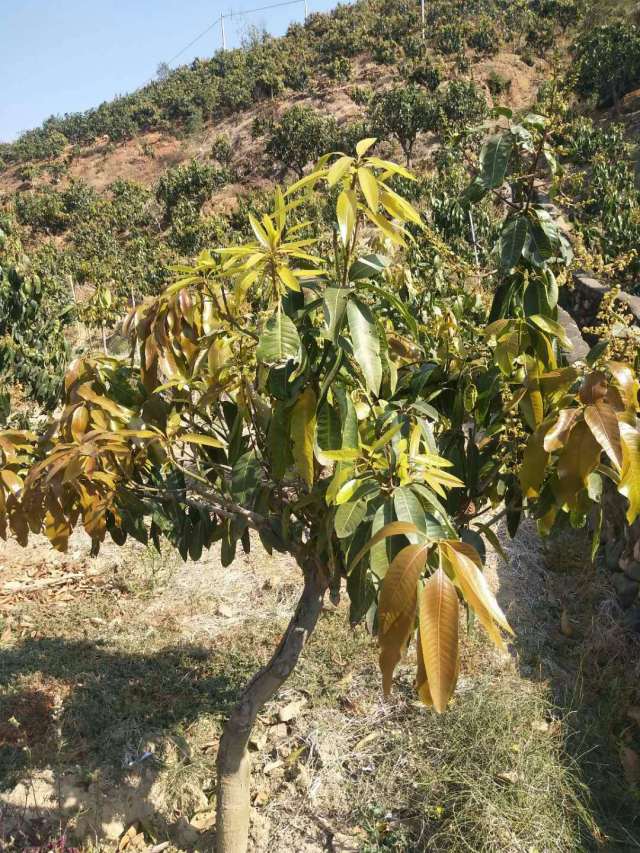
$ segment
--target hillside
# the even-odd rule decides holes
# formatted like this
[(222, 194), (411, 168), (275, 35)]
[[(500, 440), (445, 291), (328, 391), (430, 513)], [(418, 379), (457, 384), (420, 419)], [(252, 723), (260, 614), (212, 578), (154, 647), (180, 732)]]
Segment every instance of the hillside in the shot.
[[(582, 195), (579, 174), (590, 174), (600, 141), (598, 127), (611, 108), (583, 122), (573, 91), (571, 57), (578, 31), (595, 16), (576, 0), (534, 0), (513, 4), (484, 0), (472, 4), (446, 0), (428, 4), (424, 41), (421, 33), (418, 3), (363, 1), (325, 15), (311, 15), (304, 26), (294, 24), (281, 40), (256, 33), (244, 49), (225, 51), (170, 72), (137, 92), (83, 113), (54, 117), (0, 151), (0, 203), (11, 256), (24, 250), (29, 254), (27, 293), (14, 293), (12, 315), (5, 326), (12, 338), (0, 345), (0, 373), (7, 376), (14, 409), (24, 393), (47, 406), (56, 398), (61, 366), (90, 339), (97, 346), (129, 304), (158, 291), (169, 278), (168, 266), (225, 240), (239, 240), (246, 209), (260, 209), (274, 181), (299, 173), (326, 150), (350, 150), (358, 139), (374, 134), (383, 156), (404, 159), (402, 134), (409, 132), (412, 164), (421, 173), (421, 201), (446, 178), (450, 206), (466, 179), (458, 164), (446, 177), (438, 156), (465, 127), (476, 124), (497, 104), (516, 110), (534, 108), (558, 107), (546, 95), (551, 80), (560, 81), (566, 103), (559, 114), (567, 137), (583, 139), (585, 150), (567, 151), (578, 168), (559, 189), (584, 239), (591, 266), (611, 265), (623, 285), (636, 268), (630, 255), (638, 229), (637, 193), (628, 181), (634, 166), (630, 150), (622, 152), (623, 137), (610, 138), (617, 151), (619, 176), (603, 175), (600, 194), (623, 193), (626, 223), (615, 227), (615, 245), (602, 246), (602, 217)], [(613, 110), (633, 129), (637, 104), (631, 94)], [(436, 209), (426, 213), (445, 240), (455, 236)], [(471, 260), (470, 232), (459, 221), (457, 239)], [(29, 319), (36, 306), (51, 319), (34, 332)], [(588, 81), (590, 61), (584, 60), (584, 86), (593, 90), (589, 110), (597, 103), (596, 83)], [(486, 239), (480, 225), (475, 253)], [(486, 206), (488, 238), (491, 210)], [(599, 209), (611, 207), (603, 198)]]

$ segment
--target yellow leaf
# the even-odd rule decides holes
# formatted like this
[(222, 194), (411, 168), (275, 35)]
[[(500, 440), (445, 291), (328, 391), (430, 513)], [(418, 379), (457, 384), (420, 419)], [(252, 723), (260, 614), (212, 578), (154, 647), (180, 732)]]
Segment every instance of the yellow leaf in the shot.
[(452, 541), (442, 541), (438, 543), (441, 554), (452, 570), (454, 583), (459, 587), (465, 599), (471, 607), (494, 643), (502, 650), (506, 647), (497, 626), (509, 633), (513, 632), (504, 614), (490, 589), (486, 580), (475, 561), (470, 555), (468, 546), (464, 543)]
[(296, 277), (287, 266), (282, 265), (277, 268), (277, 274), (286, 287), (294, 291), (301, 291), (300, 283)]
[(627, 511), (627, 521), (632, 525), (640, 513), (640, 431), (626, 422), (620, 422), (620, 429), (623, 455), (622, 474), (618, 489), (629, 501), (629, 507)]
[(308, 386), (298, 398), (292, 410), (290, 420), (290, 432), (293, 446), (292, 450), (296, 469), (310, 488), (313, 484), (314, 476), (314, 458), (313, 454), (316, 424), (316, 397), (314, 391)]
[(335, 497), (335, 504), (340, 505), (349, 501), (356, 491), (361, 483), (361, 480), (354, 478), (349, 480), (340, 487)]
[(457, 673), (458, 647), (458, 596), (454, 586), (442, 569), (438, 569), (425, 583), (419, 599), (419, 619), (423, 658), (434, 708), (439, 714), (444, 711), (455, 688)]
[(594, 404), (586, 407), (584, 413), (585, 420), (594, 437), (610, 459), (618, 468), (622, 468), (622, 452), (620, 430), (616, 413), (610, 405), (601, 400)]
[(419, 698), (422, 703), (427, 706), (433, 706), (433, 701), (430, 690), (423, 653), (423, 648), (420, 628), (418, 628), (417, 637), (417, 667), (415, 687)]
[(389, 695), (394, 670), (401, 658), (415, 623), (417, 595), (417, 582), (424, 568), (430, 545), (426, 544), (407, 545), (401, 550), (392, 562), (385, 576), (379, 598), (379, 638), (380, 650), (379, 663), (383, 679), (383, 690), (385, 695)]
[(357, 554), (355, 558), (350, 563), (351, 570), (355, 567), (366, 554), (370, 550), (378, 544), (385, 538), (396, 535), (421, 534), (421, 532), (417, 526), (411, 522), (397, 521), (393, 521), (381, 528)]
[(2, 469), (0, 472), (0, 479), (8, 491), (15, 494), (21, 490), (23, 486), (23, 480), (14, 472), (8, 469)]
[(403, 238), (404, 229), (395, 226), (389, 221), (379, 214), (373, 212), (365, 207), (365, 214), (383, 233), (387, 237), (395, 244), (405, 247), (406, 244)]
[(71, 433), (74, 440), (80, 442), (85, 433), (86, 433), (89, 422), (89, 412), (86, 406), (80, 405), (74, 409), (71, 421)]
[(576, 407), (571, 409), (562, 409), (559, 413), (558, 419), (555, 424), (545, 433), (543, 446), (545, 450), (550, 453), (560, 449), (566, 444), (571, 430), (580, 412)]
[(358, 181), (365, 198), (369, 207), (373, 212), (377, 212), (379, 201), (379, 193), (377, 181), (371, 172), (364, 167), (358, 168)]
[(336, 211), (341, 238), (344, 245), (346, 246), (350, 240), (355, 227), (357, 216), (357, 202), (353, 190), (342, 190), (338, 197)]
[(519, 479), (523, 494), (527, 497), (537, 497), (544, 479), (545, 472), (549, 459), (549, 454), (544, 447), (545, 432), (550, 426), (542, 424), (529, 438), (525, 450), (522, 465), (519, 472)]
[(356, 145), (356, 153), (358, 158), (362, 158), (367, 151), (374, 145), (378, 138), (366, 138), (359, 141)]
[(251, 213), (248, 217), (253, 231), (259, 243), (266, 249), (270, 249), (270, 242), (266, 232), (262, 226)]
[(562, 504), (567, 504), (571, 507), (575, 507), (579, 492), (586, 487), (587, 479), (599, 463), (602, 449), (584, 420), (580, 420), (573, 428), (563, 450), (558, 459), (556, 493)]
[(621, 392), (625, 407), (629, 412), (635, 412), (638, 407), (638, 393), (640, 390), (640, 385), (633, 371), (629, 365), (619, 362), (609, 362), (607, 365), (613, 376), (616, 384)]
[(382, 193), (381, 200), (383, 205), (391, 215), (404, 221), (408, 221), (422, 228), (423, 223), (419, 213), (413, 206), (398, 194), (387, 188)]
[(332, 187), (340, 181), (350, 167), (353, 161), (353, 158), (348, 156), (343, 156), (334, 162), (327, 172), (327, 182), (329, 187)]
[(222, 448), (225, 446), (222, 441), (212, 436), (192, 433), (183, 433), (178, 437), (181, 442), (217, 448)]

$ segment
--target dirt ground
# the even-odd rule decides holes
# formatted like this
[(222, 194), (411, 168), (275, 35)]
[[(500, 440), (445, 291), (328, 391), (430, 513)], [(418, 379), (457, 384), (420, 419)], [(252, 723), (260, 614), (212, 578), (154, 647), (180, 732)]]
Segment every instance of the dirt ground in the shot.
[[(596, 794), (588, 820), (574, 806), (592, 772), (633, 778), (637, 734), (630, 720), (616, 730), (613, 765), (604, 752), (591, 769), (579, 765), (580, 750), (564, 754), (578, 710), (558, 711), (557, 697), (576, 699), (583, 655), (595, 645), (628, 668), (629, 647), (617, 628), (594, 568), (585, 565), (584, 539), (569, 533), (559, 545), (544, 546), (528, 525), (506, 547), (508, 563), (491, 551), (486, 573), (518, 635), (507, 656), (494, 652), (476, 631), (464, 643), (461, 679), (451, 712), (439, 719), (416, 703), (412, 689), (413, 653), (399, 669), (397, 693), (388, 701), (381, 696), (373, 641), (361, 630), (349, 629), (345, 603), (328, 605), (298, 671), (260, 718), (254, 738), (251, 850), (255, 853), (404, 850), (588, 850), (574, 840), (587, 829), (595, 849), (626, 850), (625, 834), (640, 844), (630, 815), (614, 830), (622, 846), (600, 846), (605, 837)], [(223, 569), (214, 550), (197, 563), (182, 564), (171, 552), (160, 556), (136, 542), (121, 549), (108, 544), (94, 560), (81, 536), (74, 536), (68, 555), (58, 555), (37, 538), (24, 550), (9, 542), (0, 545), (0, 849), (23, 850), (65, 833), (85, 850), (150, 850), (168, 840), (170, 850), (211, 850), (215, 803), (214, 763), (221, 723), (240, 685), (269, 655), (294, 606), (299, 585), (298, 569), (286, 558), (267, 556), (258, 544)], [(466, 837), (496, 835), (490, 844), (467, 847), (453, 843), (462, 826)], [(466, 811), (459, 826), (448, 799), (462, 792)], [(445, 840), (443, 812), (451, 810)], [(475, 749), (474, 764), (460, 766)], [(509, 788), (523, 786), (523, 800)], [(589, 686), (591, 704), (601, 702)], [(550, 799), (536, 802), (545, 788)], [(484, 750), (491, 768), (482, 768)], [(522, 847), (520, 838), (538, 840)]]

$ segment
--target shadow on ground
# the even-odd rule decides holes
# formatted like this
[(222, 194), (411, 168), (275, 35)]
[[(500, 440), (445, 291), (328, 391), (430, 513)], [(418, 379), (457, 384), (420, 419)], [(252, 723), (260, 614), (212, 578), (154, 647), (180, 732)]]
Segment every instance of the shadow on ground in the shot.
[(565, 529), (543, 544), (532, 523), (523, 524), (514, 540), (500, 536), (510, 563), (495, 565), (499, 581), (498, 600), (515, 632), (514, 651), (521, 676), (547, 685), (557, 718), (563, 729), (565, 758), (583, 791), (584, 812), (598, 824), (584, 837), (584, 851), (640, 851), (640, 757), (640, 715), (636, 724), (629, 718), (628, 709), (640, 705), (638, 658), (640, 646), (637, 636), (622, 627), (620, 614), (605, 566), (591, 563), (587, 532)]
[(164, 764), (167, 736), (182, 768), (204, 759), (202, 755), (193, 756), (183, 734), (195, 721), (210, 720), (213, 740), (211, 754), (197, 770), (199, 785), (212, 787), (218, 721), (224, 716), (244, 679), (255, 667), (255, 660), (238, 649), (224, 649), (224, 653), (198, 646), (174, 646), (151, 654), (115, 652), (104, 643), (58, 639), (30, 639), (0, 651), (0, 784), (3, 790), (11, 789), (10, 804), (0, 811), (0, 848), (12, 831), (21, 833), (15, 848), (42, 840), (38, 836), (53, 824), (64, 826), (78, 816), (76, 837), (81, 840), (99, 837), (110, 829), (117, 834), (119, 826), (139, 822), (157, 838), (179, 838), (181, 845), (199, 849), (197, 832), (185, 830), (186, 819), (178, 817), (171, 823), (153, 806), (152, 789)]

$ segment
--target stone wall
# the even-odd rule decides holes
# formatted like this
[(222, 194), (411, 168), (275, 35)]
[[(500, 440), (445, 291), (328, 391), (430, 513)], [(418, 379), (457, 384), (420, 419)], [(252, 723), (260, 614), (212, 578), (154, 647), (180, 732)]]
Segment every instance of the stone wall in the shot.
[[(585, 272), (576, 272), (573, 276), (573, 288), (565, 287), (562, 291), (562, 304), (575, 320), (580, 328), (594, 325), (602, 298), (609, 289), (607, 285)], [(640, 323), (640, 297), (621, 292), (618, 300), (626, 304), (638, 323)]]

